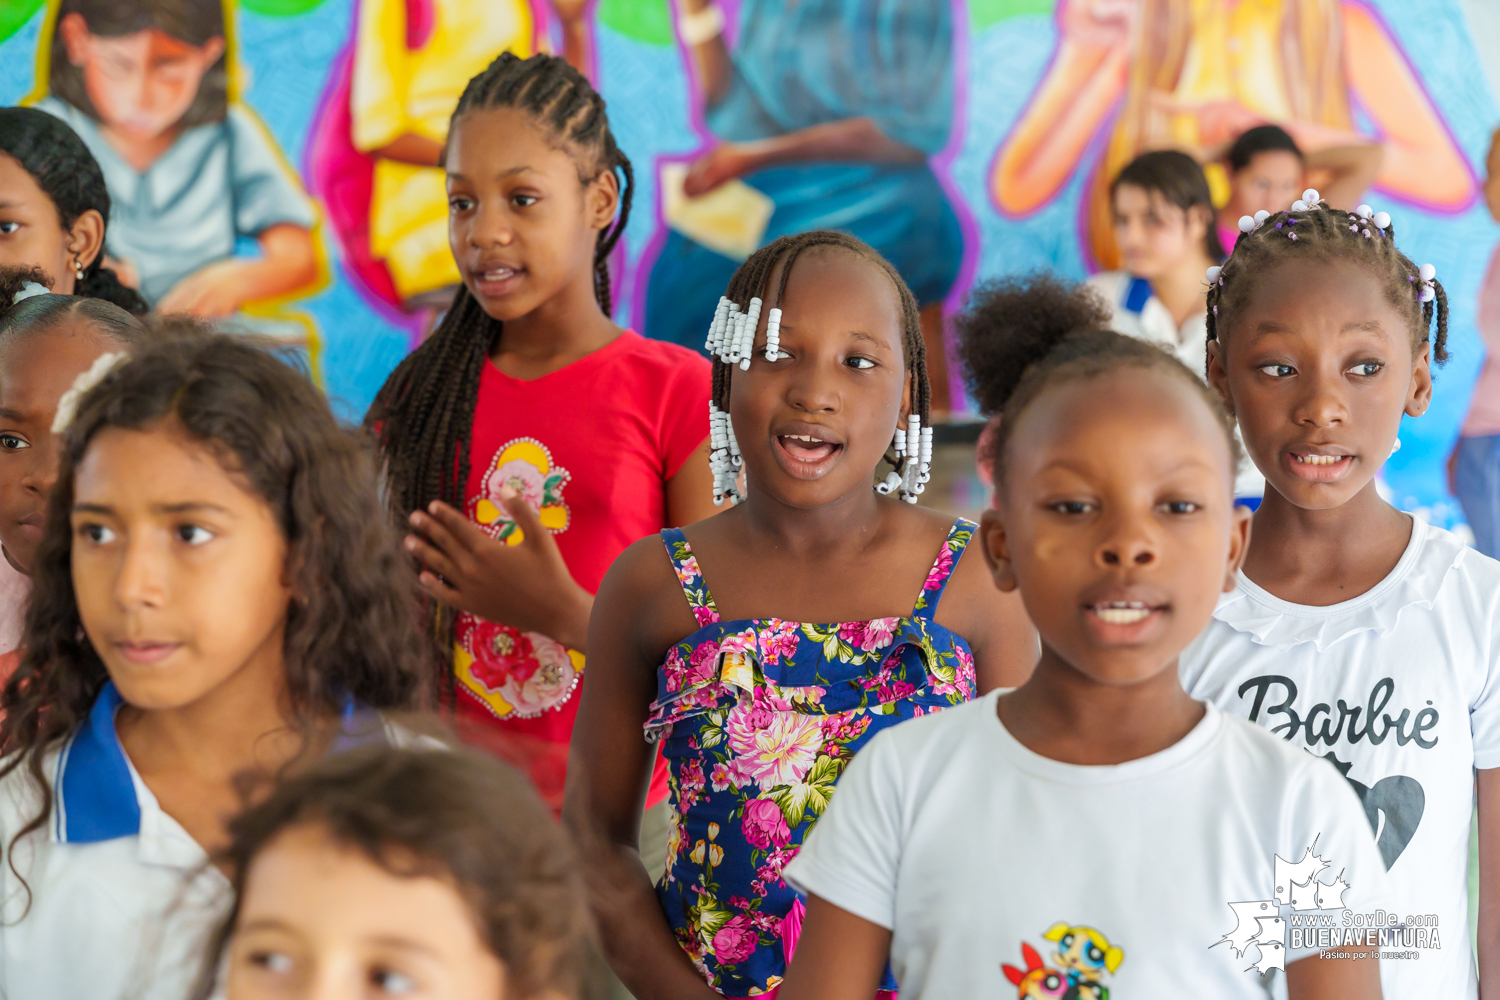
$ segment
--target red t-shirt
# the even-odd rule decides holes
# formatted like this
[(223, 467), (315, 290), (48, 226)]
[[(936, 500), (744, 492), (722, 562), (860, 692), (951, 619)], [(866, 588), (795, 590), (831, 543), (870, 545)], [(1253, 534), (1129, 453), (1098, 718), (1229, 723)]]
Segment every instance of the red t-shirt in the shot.
[[(666, 484), (708, 436), (707, 406), (712, 381), (709, 363), (693, 351), (627, 331), (608, 345), (555, 372), (533, 380), (515, 379), (487, 363), (478, 388), (465, 497), (467, 514), (493, 537), (518, 545), (521, 531), (504, 513), (497, 492), (505, 484), (525, 496), (555, 537), (564, 561), (580, 586), (595, 593), (606, 571), (625, 546), (666, 527)], [(459, 727), (465, 737), (526, 768), (544, 799), (556, 810), (561, 805), (568, 750), (584, 668), (584, 656), (547, 637), (461, 614), (454, 628)], [(666, 796), (665, 767), (658, 757), (647, 802), (652, 806)]]

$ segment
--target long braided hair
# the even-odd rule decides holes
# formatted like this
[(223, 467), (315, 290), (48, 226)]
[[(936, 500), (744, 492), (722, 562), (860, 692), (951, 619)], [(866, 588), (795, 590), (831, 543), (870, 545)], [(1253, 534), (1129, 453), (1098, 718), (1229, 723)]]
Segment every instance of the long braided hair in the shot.
[[(434, 334), (396, 367), (377, 395), (364, 421), (375, 433), (385, 460), (390, 501), (394, 514), (404, 522), (406, 515), (437, 498), (461, 510), (470, 469), (472, 428), (481, 372), (501, 334), (502, 324), (487, 315), (466, 286), (462, 286)], [(628, 224), (634, 185), (631, 165), (610, 132), (604, 101), (585, 77), (562, 58), (541, 53), (526, 59), (505, 52), (467, 84), (450, 121), (449, 135), (469, 111), (508, 108), (521, 109), (590, 158), (579, 169), (580, 183), (587, 184), (604, 171), (620, 170), (623, 180), (618, 218), (598, 236), (593, 257), (595, 297), (606, 316), (612, 311), (608, 258)], [(440, 640), (451, 630), (452, 613), (435, 604), (430, 610), (432, 626)]]
[[(50, 114), (32, 107), (0, 107), (0, 151), (16, 160), (54, 204), (62, 229), (67, 233), (82, 214), (90, 209), (98, 211), (107, 227), (112, 206), (101, 168), (80, 137), (64, 122)], [(149, 307), (142, 295), (120, 283), (114, 271), (101, 265), (105, 256), (102, 250), (88, 266), (75, 286), (75, 296), (105, 300), (136, 316), (147, 314)]]
[(1236, 311), (1244, 307), (1254, 286), (1254, 279), (1276, 264), (1290, 260), (1348, 260), (1365, 266), (1380, 282), (1390, 305), (1406, 320), (1411, 331), (1414, 351), (1431, 336), (1433, 363), (1439, 365), (1447, 361), (1448, 305), (1445, 289), (1433, 278), (1434, 297), (1426, 302), (1419, 301), (1422, 284), (1418, 266), (1395, 246), (1394, 222), (1382, 228), (1359, 213), (1332, 208), (1324, 201), (1300, 211), (1286, 211), (1267, 217), (1258, 228), (1242, 233), (1207, 291), (1207, 341), (1216, 342)]
[[(732, 277), (725, 295), (743, 311), (748, 311), (750, 298), (763, 297), (766, 301), (766, 314), (784, 300), (787, 285), (796, 259), (805, 251), (816, 248), (835, 248), (851, 253), (879, 268), (890, 279), (900, 298), (903, 356), (906, 369), (912, 376), (912, 411), (926, 427), (929, 423), (931, 390), (927, 372), (925, 343), (921, 331), (919, 306), (912, 292), (893, 266), (873, 248), (851, 235), (832, 230), (815, 230), (780, 238), (753, 253)], [(712, 361), (712, 402), (721, 410), (728, 411), (732, 367), (716, 357)], [(784, 264), (775, 298), (765, 298), (771, 274), (779, 263)], [(888, 448), (886, 459), (893, 467), (896, 463)]]

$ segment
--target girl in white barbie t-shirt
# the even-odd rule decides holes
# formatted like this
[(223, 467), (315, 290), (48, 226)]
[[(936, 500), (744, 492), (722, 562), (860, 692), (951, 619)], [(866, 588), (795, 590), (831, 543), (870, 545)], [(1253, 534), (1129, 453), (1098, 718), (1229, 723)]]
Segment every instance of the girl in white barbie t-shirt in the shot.
[(1403, 949), (1411, 958), (1381, 962), (1387, 997), (1475, 998), (1479, 990), (1468, 939), (1468, 840), (1477, 779), (1479, 819), (1479, 981), (1500, 979), (1500, 595), (1500, 564), (1465, 546), (1457, 537), (1394, 509), (1376, 493), (1375, 473), (1396, 449), (1401, 418), (1424, 414), (1432, 397), (1431, 362), (1446, 359), (1447, 299), (1429, 264), (1419, 267), (1396, 249), (1390, 217), (1362, 206), (1353, 213), (1331, 209), (1310, 191), (1288, 212), (1271, 216), (1241, 236), (1222, 270), (1210, 272), (1209, 374), (1237, 418), (1248, 450), (1269, 484), (1236, 588), (1221, 600), (1211, 625), (1182, 656), (1182, 679), (1187, 690), (1335, 765), (1359, 795), (1391, 878), (1393, 908), (1427, 944)]

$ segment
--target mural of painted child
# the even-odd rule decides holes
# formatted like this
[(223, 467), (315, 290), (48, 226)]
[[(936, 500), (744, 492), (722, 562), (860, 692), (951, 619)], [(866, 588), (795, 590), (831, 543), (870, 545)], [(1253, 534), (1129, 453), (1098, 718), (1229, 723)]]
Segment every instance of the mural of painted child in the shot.
[[(448, 203), (444, 173), (439, 164), (452, 112), (468, 82), (504, 51), (526, 58), (534, 52), (548, 13), (524, 0), (357, 0), (352, 42), (337, 67), (311, 143), (309, 181), (328, 213), (346, 265), (369, 294), (407, 312), (426, 312), (428, 321), (447, 306), (460, 279), (448, 243)], [(590, 43), (589, 23), (581, 0), (553, 0), (551, 6), (561, 23), (565, 58), (584, 71)]]
[[(28, 102), (66, 121), (82, 138), (102, 168), (113, 204), (106, 249), (157, 309), (217, 317), (232, 315), (247, 303), (284, 298), (317, 284), (321, 271), (312, 234), (318, 216), (263, 123), (236, 97), (234, 55), (227, 42), (232, 0), (60, 0), (44, 26), (37, 62), (38, 86)], [(258, 259), (234, 256), (239, 237), (255, 238), (261, 250)]]
[(1350, 0), (1058, 0), (1058, 47), (1029, 103), (1001, 145), (991, 173), (991, 196), (1001, 213), (1018, 217), (1036, 210), (1059, 193), (1102, 131), (1108, 136), (1094, 165), (1083, 212), (1088, 248), (1100, 268), (1118, 268), (1119, 256), (1113, 241), (1109, 186), (1117, 171), (1143, 151), (1180, 148), (1206, 162), (1245, 129), (1268, 122), (1281, 125), (1307, 153), (1371, 142), (1355, 125), (1352, 105), (1364, 109), (1380, 136), (1383, 157), (1374, 183), (1388, 194), (1441, 211), (1457, 211), (1472, 202), (1476, 182), (1465, 159), (1394, 38), (1366, 3)]
[[(681, 0), (676, 32), (690, 52), (704, 121), (716, 144), (691, 165), (682, 184), (686, 197), (699, 197), (737, 180), (761, 193), (775, 208), (754, 244), (763, 245), (785, 235), (817, 229), (845, 230), (875, 247), (896, 266), (921, 304), (934, 409), (948, 409), (948, 384), (944, 365), (942, 305), (958, 277), (964, 251), (963, 234), (955, 211), (926, 158), (943, 149), (951, 131), (955, 87), (952, 65), (954, 25), (949, 3), (923, 0), (740, 0), (734, 52), (725, 44), (726, 15), (713, 0)], [(666, 241), (650, 273), (644, 328), (652, 336), (700, 349), (719, 294), (740, 263), (673, 226), (669, 213)]]

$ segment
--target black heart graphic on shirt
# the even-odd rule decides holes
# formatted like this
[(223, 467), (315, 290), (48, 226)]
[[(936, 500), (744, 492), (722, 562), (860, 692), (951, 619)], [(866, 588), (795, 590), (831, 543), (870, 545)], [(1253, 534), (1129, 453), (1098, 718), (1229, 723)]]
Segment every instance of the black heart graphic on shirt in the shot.
[[(1364, 808), (1373, 832), (1378, 834), (1377, 844), (1386, 868), (1390, 869), (1414, 836), (1425, 809), (1425, 792), (1418, 781), (1406, 775), (1392, 775), (1381, 779), (1372, 786), (1367, 786), (1347, 775), (1353, 764), (1342, 762), (1331, 752), (1323, 756), (1335, 766), (1355, 790)], [(1383, 829), (1379, 821), (1382, 812), (1386, 818)]]

